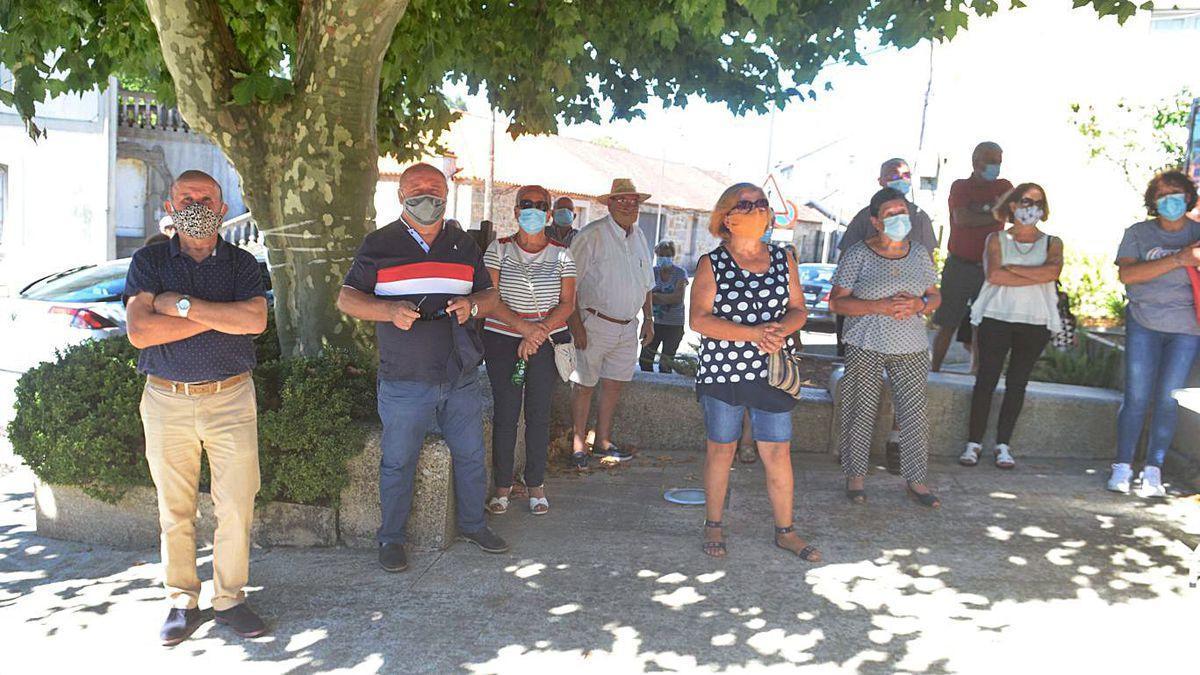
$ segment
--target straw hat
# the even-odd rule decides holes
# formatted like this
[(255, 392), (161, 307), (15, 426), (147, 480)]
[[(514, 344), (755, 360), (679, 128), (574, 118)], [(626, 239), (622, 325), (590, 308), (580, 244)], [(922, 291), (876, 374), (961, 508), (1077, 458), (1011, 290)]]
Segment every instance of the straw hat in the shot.
[(645, 202), (651, 195), (647, 193), (642, 193), (637, 190), (632, 180), (628, 178), (618, 178), (613, 180), (609, 193), (597, 197), (597, 201), (606, 205), (611, 197), (625, 195), (636, 195), (640, 203)]

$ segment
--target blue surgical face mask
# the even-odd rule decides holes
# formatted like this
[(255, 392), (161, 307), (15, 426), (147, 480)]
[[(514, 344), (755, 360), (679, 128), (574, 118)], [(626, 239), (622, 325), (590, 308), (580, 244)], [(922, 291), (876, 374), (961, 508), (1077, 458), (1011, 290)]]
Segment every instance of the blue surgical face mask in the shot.
[(575, 214), (572, 209), (564, 208), (560, 208), (553, 211), (553, 218), (554, 222), (559, 225), (568, 225), (572, 224), (575, 218)]
[(1187, 205), (1184, 195), (1180, 193), (1176, 193), (1163, 196), (1156, 200), (1156, 210), (1160, 216), (1169, 221), (1174, 221), (1178, 220), (1184, 216), (1187, 210)]
[(525, 231), (530, 234), (536, 234), (542, 231), (546, 224), (546, 212), (534, 208), (523, 209), (519, 212), (518, 221), (519, 226)]
[(673, 257), (663, 256), (656, 256), (656, 267), (667, 267), (673, 265)]
[(908, 179), (898, 178), (887, 183), (887, 187), (895, 190), (903, 194), (907, 194), (911, 188), (911, 183)]
[(1001, 164), (986, 164), (980, 173), (980, 176), (983, 180), (991, 182), (996, 180), (1000, 174)]
[(764, 234), (760, 238), (761, 242), (769, 243), (771, 242), (774, 228), (768, 227)]
[(908, 213), (901, 213), (883, 219), (883, 234), (893, 241), (901, 241), (905, 239), (911, 230), (911, 222)]

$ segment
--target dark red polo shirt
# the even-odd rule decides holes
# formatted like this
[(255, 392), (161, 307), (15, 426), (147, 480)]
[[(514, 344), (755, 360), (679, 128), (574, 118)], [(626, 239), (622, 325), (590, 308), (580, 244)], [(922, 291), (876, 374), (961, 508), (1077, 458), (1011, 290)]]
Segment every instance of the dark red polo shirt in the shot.
[(957, 180), (952, 184), (948, 200), (950, 223), (950, 234), (948, 242), (948, 249), (951, 254), (969, 261), (978, 263), (982, 262), (985, 244), (988, 235), (1004, 228), (1002, 223), (983, 227), (970, 227), (956, 223), (954, 211), (960, 208), (978, 209), (985, 204), (994, 206), (1001, 196), (1014, 187), (1006, 178), (988, 182), (972, 174), (970, 178)]

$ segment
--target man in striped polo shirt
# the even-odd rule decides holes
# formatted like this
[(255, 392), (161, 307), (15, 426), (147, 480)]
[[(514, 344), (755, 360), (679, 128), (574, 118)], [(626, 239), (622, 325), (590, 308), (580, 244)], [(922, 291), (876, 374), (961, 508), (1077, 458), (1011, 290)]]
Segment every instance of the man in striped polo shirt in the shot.
[(498, 298), (475, 241), (459, 228), (443, 227), (448, 182), (434, 166), (422, 163), (410, 167), (401, 174), (399, 192), (404, 211), (399, 219), (367, 235), (356, 255), (338, 299), (339, 310), (353, 317), (375, 322), (380, 354), (378, 408), (383, 426), (380, 489), (382, 520), (378, 534), (380, 564), (389, 573), (408, 568), (404, 550), (405, 526), (411, 508), (415, 470), (423, 439), (436, 420), (452, 455), (459, 535), (490, 553), (505, 553), (509, 546), (485, 526), (486, 473), (482, 423), (483, 405), (478, 376), (483, 350), (475, 323), (493, 311)]

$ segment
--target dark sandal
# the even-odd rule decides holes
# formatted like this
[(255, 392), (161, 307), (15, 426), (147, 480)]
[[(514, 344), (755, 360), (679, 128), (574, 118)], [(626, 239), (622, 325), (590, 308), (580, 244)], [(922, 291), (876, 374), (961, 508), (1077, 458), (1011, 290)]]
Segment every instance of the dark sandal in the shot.
[[(711, 557), (724, 557), (727, 552), (726, 543), (723, 541), (705, 541), (702, 546), (703, 552)], [(705, 518), (704, 525), (705, 528), (714, 529), (720, 529), (724, 527), (722, 521), (712, 521)]]
[(867, 497), (865, 489), (850, 489), (848, 486), (845, 491), (846, 497), (852, 502), (856, 504), (865, 504), (867, 500)]
[(940, 508), (941, 504), (940, 498), (931, 491), (923, 494), (916, 491), (912, 488), (911, 481), (907, 485), (908, 494), (916, 501), (923, 506), (930, 508)]
[(819, 553), (818, 549), (811, 544), (807, 544), (798, 552), (788, 547), (782, 545), (779, 540), (779, 536), (794, 532), (794, 525), (785, 527), (775, 527), (775, 545), (780, 548), (794, 554), (807, 562), (819, 562), (819, 558), (814, 560), (814, 554)]

